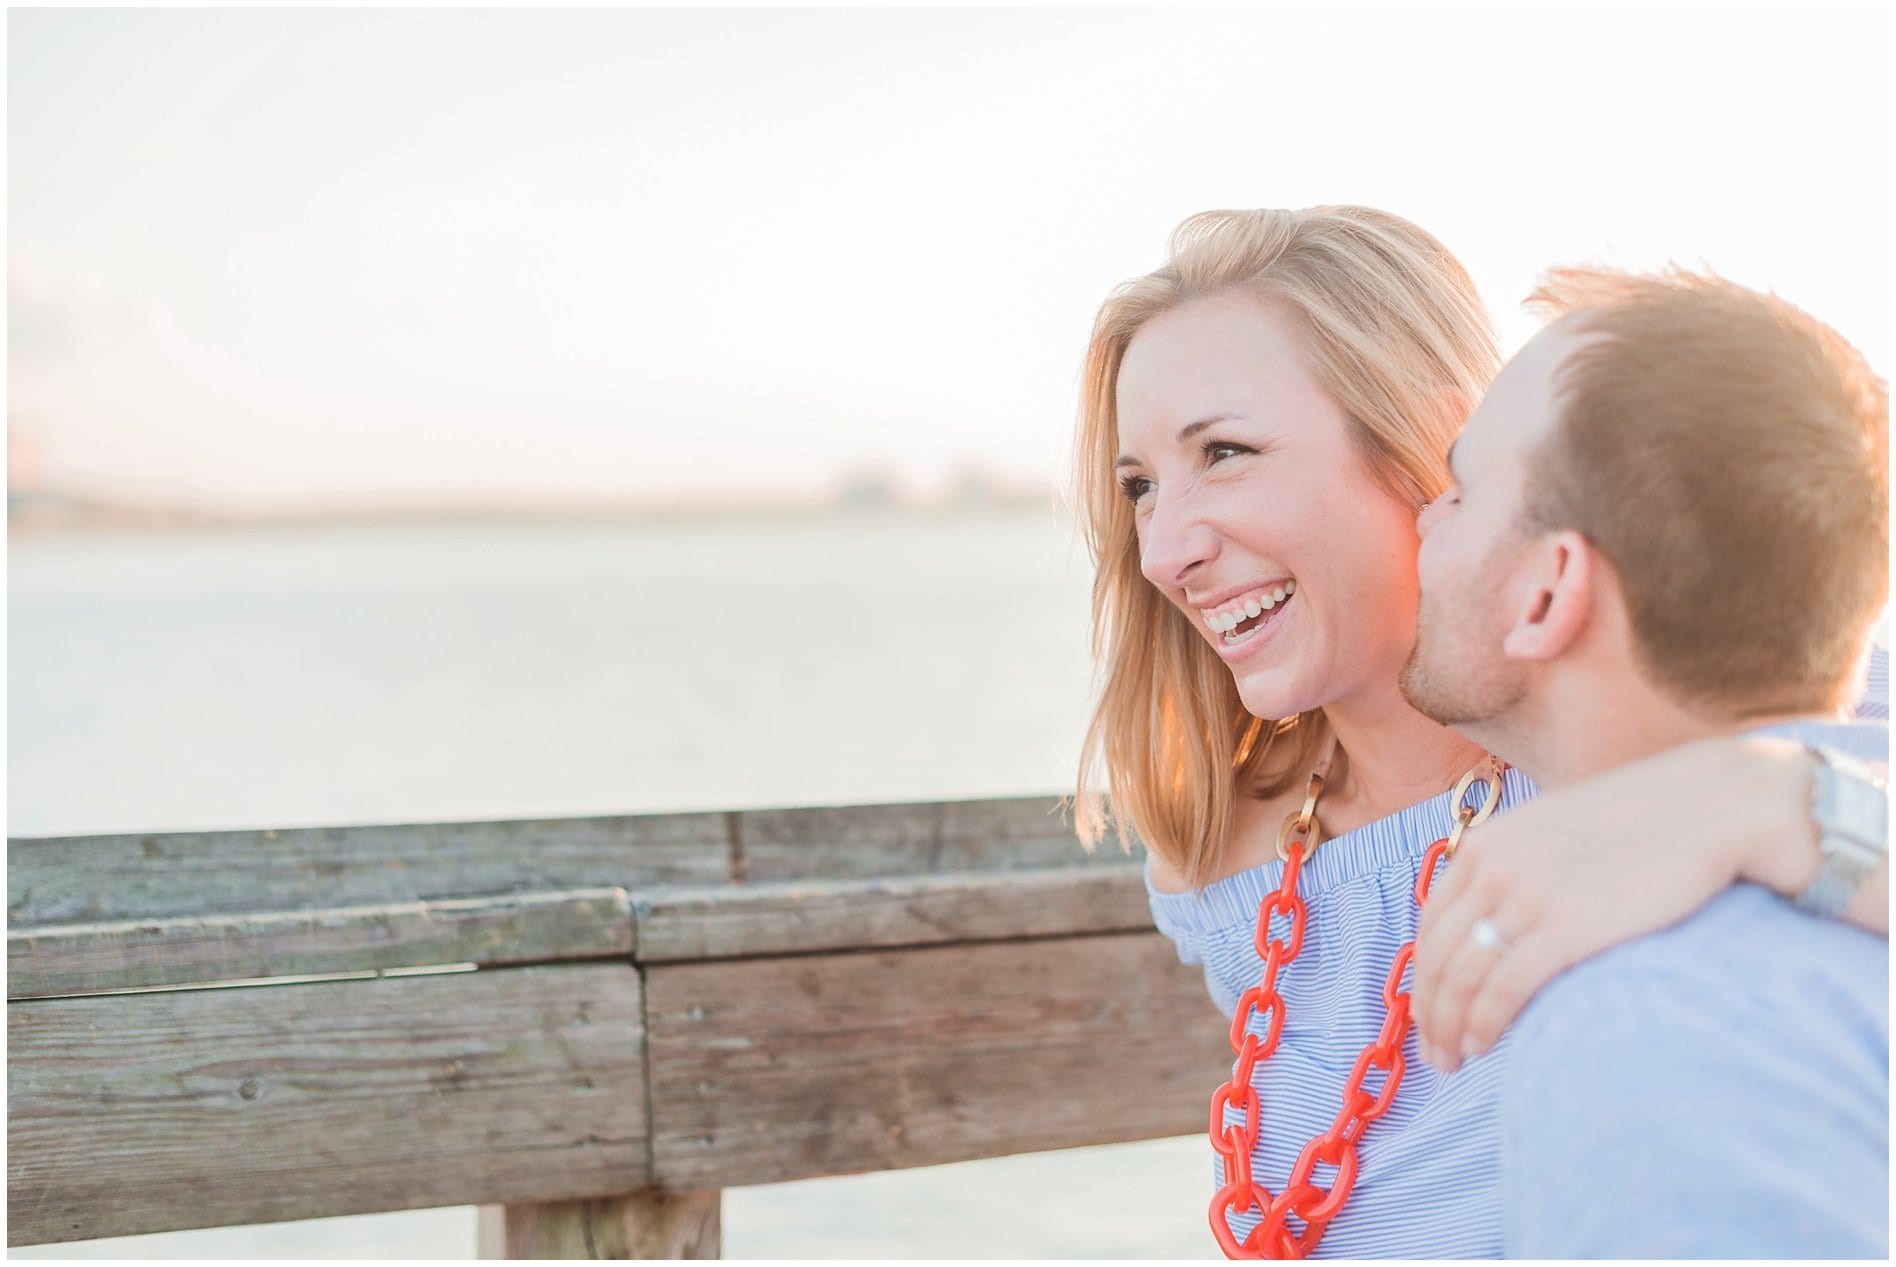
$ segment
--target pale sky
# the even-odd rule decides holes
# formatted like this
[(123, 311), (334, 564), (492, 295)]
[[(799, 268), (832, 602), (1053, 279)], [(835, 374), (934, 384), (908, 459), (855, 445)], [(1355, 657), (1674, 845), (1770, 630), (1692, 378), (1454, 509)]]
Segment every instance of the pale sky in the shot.
[(13, 10), (9, 15), (9, 418), (32, 438), (47, 476), (79, 486), (268, 506), (353, 496), (506, 493), (626, 498), (821, 490), (844, 468), (885, 467), (924, 490), (963, 462), (1050, 485), (1065, 472), (1079, 361), (1093, 311), (1114, 283), (1159, 264), (1170, 227), (1202, 208), (1365, 202), (1405, 215), (1441, 237), (1472, 271), (1511, 349), (1534, 329), (1517, 305), (1541, 269), (1562, 262), (1701, 265), (1782, 295), (1836, 326), (1889, 375), (1889, 19), (1882, 10), (1692, 9), (865, 10)]

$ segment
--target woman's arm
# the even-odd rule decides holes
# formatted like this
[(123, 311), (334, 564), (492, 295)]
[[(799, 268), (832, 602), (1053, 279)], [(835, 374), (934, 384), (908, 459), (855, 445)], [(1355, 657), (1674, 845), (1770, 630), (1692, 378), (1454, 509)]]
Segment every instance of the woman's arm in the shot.
[[(1811, 816), (1811, 787), (1818, 759), (1795, 743), (1769, 738), (1726, 738), (1686, 744), (1531, 801), (1469, 832), (1453, 862), (1439, 876), (1422, 915), (1413, 966), (1413, 1011), (1425, 1058), (1447, 1070), (1488, 1049), (1539, 988), (1564, 969), (1613, 945), (1675, 923), (1736, 881), (1749, 880), (1791, 897), (1803, 891), (1820, 869), (1819, 832)], [(1888, 860), (1857, 890), (1842, 918), (1887, 937)], [(1491, 921), (1503, 944), (1485, 946), (1470, 934), (1476, 922)]]
[[(1809, 813), (1809, 790), (1819, 759), (1788, 741), (1758, 739), (1741, 742), (1759, 747), (1758, 778), (1769, 780), (1765, 794), (1779, 815), (1787, 808), (1793, 809), (1794, 822), (1767, 836), (1753, 830), (1750, 849), (1744, 854), (1737, 879), (1758, 883), (1788, 897), (1804, 892), (1819, 873), (1818, 830)], [(1839, 915), (1844, 921), (1888, 937), (1888, 853), (1861, 885)]]

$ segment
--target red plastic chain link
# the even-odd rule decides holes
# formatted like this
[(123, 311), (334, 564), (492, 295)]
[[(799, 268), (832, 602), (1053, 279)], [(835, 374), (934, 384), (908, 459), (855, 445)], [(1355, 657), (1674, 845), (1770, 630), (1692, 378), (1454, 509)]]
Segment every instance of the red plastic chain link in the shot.
[[(1407, 1067), (1402, 1049), (1411, 1026), (1410, 996), (1399, 987), (1415, 950), (1413, 940), (1398, 950), (1384, 985), (1385, 1020), (1376, 1039), (1364, 1048), (1345, 1081), (1341, 1109), (1326, 1131), (1308, 1142), (1293, 1165), (1282, 1192), (1274, 1195), (1251, 1176), (1251, 1162), (1261, 1129), (1261, 1102), (1251, 1080), (1257, 1065), (1276, 1051), (1284, 1021), (1284, 1002), (1276, 989), (1277, 976), (1301, 951), (1308, 911), (1296, 888), (1307, 842), (1315, 836), (1314, 791), (1304, 810), (1285, 823), (1284, 838), (1303, 835), (1306, 841), (1289, 843), (1281, 885), (1260, 904), (1254, 945), (1265, 966), (1260, 984), (1245, 991), (1238, 1001), (1229, 1038), (1237, 1059), (1231, 1080), (1219, 1087), (1211, 1099), (1210, 1137), (1223, 1162), (1226, 1184), (1213, 1196), (1210, 1225), (1227, 1258), (1302, 1259), (1313, 1251), (1351, 1193), (1359, 1168), (1358, 1144), (1369, 1125), (1389, 1110)], [(1419, 908), (1425, 904), (1437, 869), (1477, 814), (1461, 800), (1475, 773), (1457, 786), (1457, 831), (1430, 846), (1419, 870), (1413, 896)], [(1229, 1226), (1230, 1215), (1262, 1210), (1261, 1222), (1240, 1242)], [(1291, 924), (1289, 942), (1269, 936), (1272, 915), (1286, 916)], [(1485, 817), (1499, 798), (1498, 766), (1478, 817)], [(1262, 1041), (1250, 1028), (1254, 1014), (1268, 1017)], [(1373, 1069), (1384, 1074), (1374, 1094), (1363, 1086)], [(1319, 1164), (1333, 1171), (1327, 1189), (1315, 1180)], [(1241, 1111), (1242, 1121), (1226, 1127), (1224, 1117), (1227, 1107)], [(1302, 1231), (1292, 1230), (1292, 1218), (1302, 1224)]]

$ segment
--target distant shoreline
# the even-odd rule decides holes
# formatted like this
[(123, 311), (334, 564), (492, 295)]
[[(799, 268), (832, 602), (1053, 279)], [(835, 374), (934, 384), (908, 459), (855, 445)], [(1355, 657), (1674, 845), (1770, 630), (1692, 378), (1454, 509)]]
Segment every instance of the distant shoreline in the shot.
[(31, 536), (188, 529), (536, 525), (664, 525), (747, 522), (804, 522), (842, 519), (935, 521), (1045, 514), (1062, 521), (1071, 517), (1058, 494), (1050, 489), (923, 501), (892, 498), (843, 497), (819, 502), (738, 502), (689, 501), (640, 506), (592, 501), (468, 504), (375, 504), (275, 513), (101, 500), (46, 494), (9, 494), (7, 521), (10, 535)]

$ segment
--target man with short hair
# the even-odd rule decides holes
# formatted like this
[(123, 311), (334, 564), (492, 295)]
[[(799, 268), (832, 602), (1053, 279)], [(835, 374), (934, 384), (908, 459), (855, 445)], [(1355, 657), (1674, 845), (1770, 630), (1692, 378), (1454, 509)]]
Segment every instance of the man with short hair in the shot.
[[(1421, 517), (1419, 639), (1403, 678), (1409, 701), (1554, 789), (1697, 738), (1747, 733), (1786, 737), (1816, 749), (1827, 765), (1864, 778), (1851, 759), (1887, 768), (1887, 726), (1842, 721), (1873, 623), (1887, 596), (1887, 389), (1840, 336), (1787, 304), (1712, 277), (1555, 272), (1533, 300), (1557, 318), (1505, 367), (1450, 454), (1456, 487)], [(1521, 1257), (1888, 1256), (1888, 943), (1740, 883), (1680, 924), (1581, 962), (1546, 987), (1514, 1026), (1501, 1111), (1508, 1254)], [(1802, 904), (1838, 908), (1857, 869), (1830, 863)], [(1500, 947), (1511, 931), (1481, 919), (1470, 932), (1476, 946)], [(1601, 832), (1639, 832), (1630, 821), (1600, 823)]]

